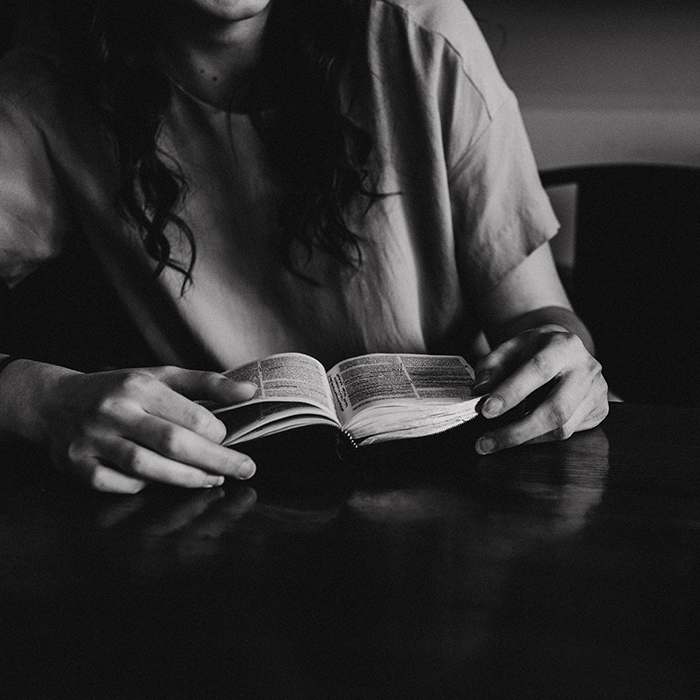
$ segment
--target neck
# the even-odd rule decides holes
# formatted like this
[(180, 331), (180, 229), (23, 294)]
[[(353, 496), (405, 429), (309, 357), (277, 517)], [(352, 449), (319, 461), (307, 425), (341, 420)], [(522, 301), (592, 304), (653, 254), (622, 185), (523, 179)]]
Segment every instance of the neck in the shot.
[(233, 111), (244, 111), (251, 80), (259, 60), (268, 12), (267, 8), (251, 17), (233, 21), (189, 13), (179, 13), (169, 19), (168, 26), (169, 43), (166, 48), (167, 61), (174, 78), (193, 95), (215, 106)]

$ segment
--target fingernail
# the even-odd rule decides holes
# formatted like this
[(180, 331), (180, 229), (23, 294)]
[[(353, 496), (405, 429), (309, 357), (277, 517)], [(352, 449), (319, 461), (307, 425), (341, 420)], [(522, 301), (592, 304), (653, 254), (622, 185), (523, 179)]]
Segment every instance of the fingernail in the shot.
[(239, 382), (239, 387), (242, 392), (252, 397), (254, 395), (258, 388), (256, 384), (252, 382), (247, 381)]
[(225, 480), (224, 476), (210, 476), (206, 478), (205, 485), (207, 488), (211, 488), (223, 485)]
[(488, 418), (491, 417), (495, 417), (501, 414), (504, 407), (504, 403), (502, 399), (495, 397), (491, 397), (486, 400), (482, 409), (482, 415)]
[(256, 466), (254, 462), (250, 459), (246, 459), (239, 465), (238, 478), (242, 480), (246, 480), (250, 478), (254, 475), (256, 470)]
[(484, 455), (490, 454), (496, 450), (496, 443), (493, 439), (489, 438), (482, 438), (477, 441), (476, 446), (476, 450), (479, 454)]

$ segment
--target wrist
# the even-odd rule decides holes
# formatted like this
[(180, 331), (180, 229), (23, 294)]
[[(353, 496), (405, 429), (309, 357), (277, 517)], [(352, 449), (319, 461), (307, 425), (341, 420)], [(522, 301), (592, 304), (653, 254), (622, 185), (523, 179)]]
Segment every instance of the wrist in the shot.
[(55, 400), (56, 386), (61, 379), (67, 376), (79, 373), (69, 369), (23, 358), (13, 358), (11, 362), (7, 363), (0, 374), (0, 433), (7, 433), (36, 442), (45, 442), (48, 438), (52, 412), (50, 407)]
[(536, 328), (548, 327), (572, 333), (579, 336), (589, 352), (594, 354), (594, 345), (588, 329), (574, 311), (569, 308), (558, 306), (548, 306), (525, 313), (501, 325), (494, 334), (498, 344), (528, 330)]

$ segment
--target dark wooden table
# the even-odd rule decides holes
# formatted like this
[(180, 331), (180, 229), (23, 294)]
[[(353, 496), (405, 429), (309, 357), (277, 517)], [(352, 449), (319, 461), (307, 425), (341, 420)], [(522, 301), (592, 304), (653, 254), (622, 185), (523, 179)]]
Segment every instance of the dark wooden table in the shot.
[(44, 456), (23, 445), (0, 446), (0, 697), (9, 700), (24, 698), (329, 698), (509, 698), (635, 698), (700, 698), (700, 411), (615, 404), (603, 426), (561, 444), (532, 446), (478, 459), (469, 445), (479, 424), (443, 436), (357, 451), (336, 450), (335, 438), (324, 431), (301, 432), (254, 446), (260, 469), (252, 481), (194, 493), (156, 486), (129, 498), (93, 493), (64, 481), (47, 468)]

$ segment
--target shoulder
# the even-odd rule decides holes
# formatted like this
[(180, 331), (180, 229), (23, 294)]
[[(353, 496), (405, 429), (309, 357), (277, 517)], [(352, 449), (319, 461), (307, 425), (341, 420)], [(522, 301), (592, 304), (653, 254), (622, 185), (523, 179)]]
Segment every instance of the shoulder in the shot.
[[(430, 71), (444, 71), (449, 68), (479, 94), (489, 112), (493, 113), (512, 96), (502, 78), (476, 20), (463, 0), (370, 0), (370, 41), (382, 46), (385, 53), (401, 50), (396, 44), (396, 40), (403, 42), (414, 57), (414, 63), (420, 63)], [(388, 33), (394, 33), (394, 43), (384, 41)], [(427, 56), (433, 57), (431, 68)]]
[(477, 22), (463, 0), (371, 0), (371, 17), (402, 23), (407, 31), (419, 33), (425, 37), (444, 42), (466, 60), (471, 54), (488, 51)]
[[(397, 11), (403, 14), (413, 22), (430, 30), (449, 32), (453, 30), (468, 29), (474, 24), (473, 16), (463, 0), (372, 0), (371, 4), (376, 11)], [(462, 26), (455, 27), (455, 23)]]

